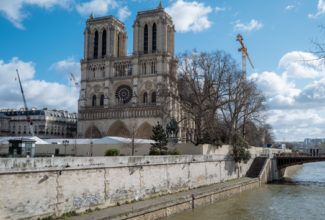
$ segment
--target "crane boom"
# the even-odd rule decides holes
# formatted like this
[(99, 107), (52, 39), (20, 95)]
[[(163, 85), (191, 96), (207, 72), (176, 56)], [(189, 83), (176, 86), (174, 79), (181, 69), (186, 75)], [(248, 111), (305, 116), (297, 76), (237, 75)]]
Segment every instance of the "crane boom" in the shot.
[(243, 73), (247, 74), (246, 73), (246, 57), (247, 57), (250, 63), (254, 70), (254, 65), (253, 65), (251, 60), (247, 51), (247, 49), (243, 41), (243, 38), (241, 34), (238, 34), (236, 40), (239, 41), (242, 47), (243, 48), (238, 49), (239, 52), (242, 52), (242, 65)]
[(23, 99), (25, 108), (26, 116), (28, 123), (29, 123), (30, 131), (33, 137), (34, 135), (35, 137), (34, 133), (33, 128), (33, 123), (30, 117), (29, 116), (27, 104), (24, 94), (23, 89), (20, 78), (18, 71), (18, 69), (16, 69), (19, 81), (20, 86)]
[[(254, 67), (247, 51), (247, 49), (243, 41), (243, 38), (241, 34), (238, 34), (237, 37), (236, 41), (239, 41), (242, 47), (237, 51), (242, 52), (242, 69), (244, 81), (244, 86), (245, 88), (247, 84), (246, 81), (246, 57), (247, 57), (250, 63), (254, 70)], [(246, 122), (247, 108), (247, 100), (245, 97), (244, 104), (245, 102), (244, 109), (244, 114), (243, 121), (244, 119), (243, 134), (244, 139), (245, 137), (245, 126)]]
[(76, 87), (79, 88), (79, 84), (74, 75), (73, 74), (72, 72), (71, 75), (74, 81)]

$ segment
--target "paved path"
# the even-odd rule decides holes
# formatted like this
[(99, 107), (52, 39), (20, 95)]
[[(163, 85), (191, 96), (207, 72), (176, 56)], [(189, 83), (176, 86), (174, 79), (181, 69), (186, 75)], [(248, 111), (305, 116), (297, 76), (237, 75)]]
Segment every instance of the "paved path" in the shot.
[(244, 183), (255, 181), (257, 179), (245, 178), (235, 180), (228, 182), (211, 185), (206, 187), (198, 188), (175, 194), (156, 198), (135, 203), (127, 204), (122, 205), (104, 209), (87, 214), (82, 215), (68, 218), (68, 219), (73, 220), (104, 220), (126, 219), (132, 217), (161, 209), (167, 207), (193, 200), (192, 199), (192, 195), (197, 196), (208, 195), (215, 191), (225, 189), (223, 188), (235, 187)]

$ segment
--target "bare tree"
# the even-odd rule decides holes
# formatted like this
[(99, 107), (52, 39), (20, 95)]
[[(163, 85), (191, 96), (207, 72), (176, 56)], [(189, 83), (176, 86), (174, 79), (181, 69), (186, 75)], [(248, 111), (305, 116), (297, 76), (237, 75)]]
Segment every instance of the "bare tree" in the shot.
[(264, 135), (264, 143), (262, 144), (269, 143), (274, 143), (275, 141), (275, 136), (273, 132), (273, 129), (271, 125), (267, 123), (263, 124), (260, 128), (260, 132), (261, 130), (262, 135)]
[(267, 123), (264, 123), (260, 125), (259, 126), (253, 123), (250, 123), (246, 125), (247, 134), (245, 137), (246, 141), (252, 146), (262, 146), (265, 144), (275, 143), (274, 142), (274, 135), (273, 130), (271, 125)]
[(295, 146), (291, 143), (287, 142), (284, 142), (284, 144), (285, 144), (287, 149), (292, 149), (290, 150), (294, 149)]
[[(323, 43), (319, 42), (317, 38), (315, 39), (312, 38), (311, 40), (312, 46), (313, 44), (314, 49), (310, 51), (312, 53), (317, 57), (316, 60), (317, 61), (320, 61), (320, 64), (325, 64), (325, 43)], [(318, 24), (319, 29), (320, 27), (321, 32), (325, 38), (325, 25), (321, 23), (322, 24)], [(314, 61), (316, 61), (315, 60), (307, 60), (307, 62)]]
[(145, 136), (150, 136), (150, 134), (143, 133), (147, 131), (139, 131), (138, 129), (138, 125), (137, 120), (133, 118), (131, 122), (129, 127), (129, 131), (124, 131), (122, 135), (126, 140), (126, 141), (122, 146), (122, 148), (129, 150), (131, 150), (131, 155), (134, 156), (135, 154), (135, 150), (141, 148), (145, 144), (146, 140), (141, 138)]
[[(262, 125), (267, 117), (267, 109), (266, 100), (264, 95), (257, 87), (256, 83), (252, 80), (248, 80), (242, 75), (244, 74), (236, 70), (236, 80), (231, 81), (227, 84), (228, 94), (227, 100), (228, 100), (227, 104), (221, 107), (222, 117), (227, 126), (229, 130), (229, 135), (232, 136), (236, 133), (242, 133), (244, 138), (250, 131), (249, 129), (245, 129), (245, 127), (255, 125), (257, 124)], [(231, 138), (228, 139), (231, 141)]]
[(196, 51), (189, 52), (188, 51), (178, 55), (179, 62), (178, 64), (177, 73), (169, 75), (164, 81), (165, 83), (161, 85), (158, 91), (158, 95), (164, 99), (164, 106), (170, 107), (164, 110), (169, 115), (173, 115), (171, 106), (179, 109), (182, 113), (175, 117), (179, 124), (184, 120), (188, 123), (194, 124), (194, 129), (191, 129), (189, 125), (185, 127), (186, 133), (194, 138), (189, 140), (196, 145), (203, 143), (205, 138), (203, 137), (207, 134), (212, 137), (216, 134), (216, 128), (215, 123), (217, 110), (229, 101), (224, 98), (228, 95), (227, 82), (233, 80), (233, 70), (236, 66), (236, 62), (232, 59), (230, 55), (221, 51), (217, 51), (210, 53), (199, 53)]

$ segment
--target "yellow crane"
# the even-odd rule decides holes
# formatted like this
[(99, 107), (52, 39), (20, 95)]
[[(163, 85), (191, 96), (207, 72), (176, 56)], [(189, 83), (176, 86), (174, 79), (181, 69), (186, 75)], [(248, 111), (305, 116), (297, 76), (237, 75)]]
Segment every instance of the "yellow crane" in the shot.
[[(247, 57), (250, 63), (254, 70), (254, 65), (253, 65), (251, 60), (247, 51), (247, 49), (243, 41), (244, 40), (241, 34), (238, 34), (237, 37), (236, 41), (239, 41), (242, 47), (237, 51), (242, 52), (242, 66), (243, 76), (245, 81), (244, 82), (245, 87), (246, 85), (246, 57)], [(245, 126), (247, 111), (247, 105), (246, 107), (247, 101), (245, 97), (245, 104), (246, 102), (244, 109), (244, 117), (243, 136), (245, 139)]]
[(250, 63), (254, 70), (254, 67), (247, 51), (247, 49), (243, 41), (244, 40), (241, 34), (238, 34), (237, 37), (236, 41), (239, 41), (242, 47), (237, 51), (242, 52), (242, 70), (245, 77), (246, 75), (246, 57), (247, 57)]

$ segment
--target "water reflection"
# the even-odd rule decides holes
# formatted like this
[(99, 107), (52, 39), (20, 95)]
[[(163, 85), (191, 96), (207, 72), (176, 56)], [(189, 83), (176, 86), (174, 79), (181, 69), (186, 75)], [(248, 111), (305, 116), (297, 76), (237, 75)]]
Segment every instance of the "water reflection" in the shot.
[(304, 164), (301, 168), (293, 172), (287, 177), (281, 180), (263, 186), (259, 188), (244, 192), (233, 196), (229, 198), (218, 201), (212, 204), (200, 207), (194, 210), (188, 211), (169, 218), (171, 220), (217, 219), (325, 219), (325, 162), (318, 162), (316, 163)]

